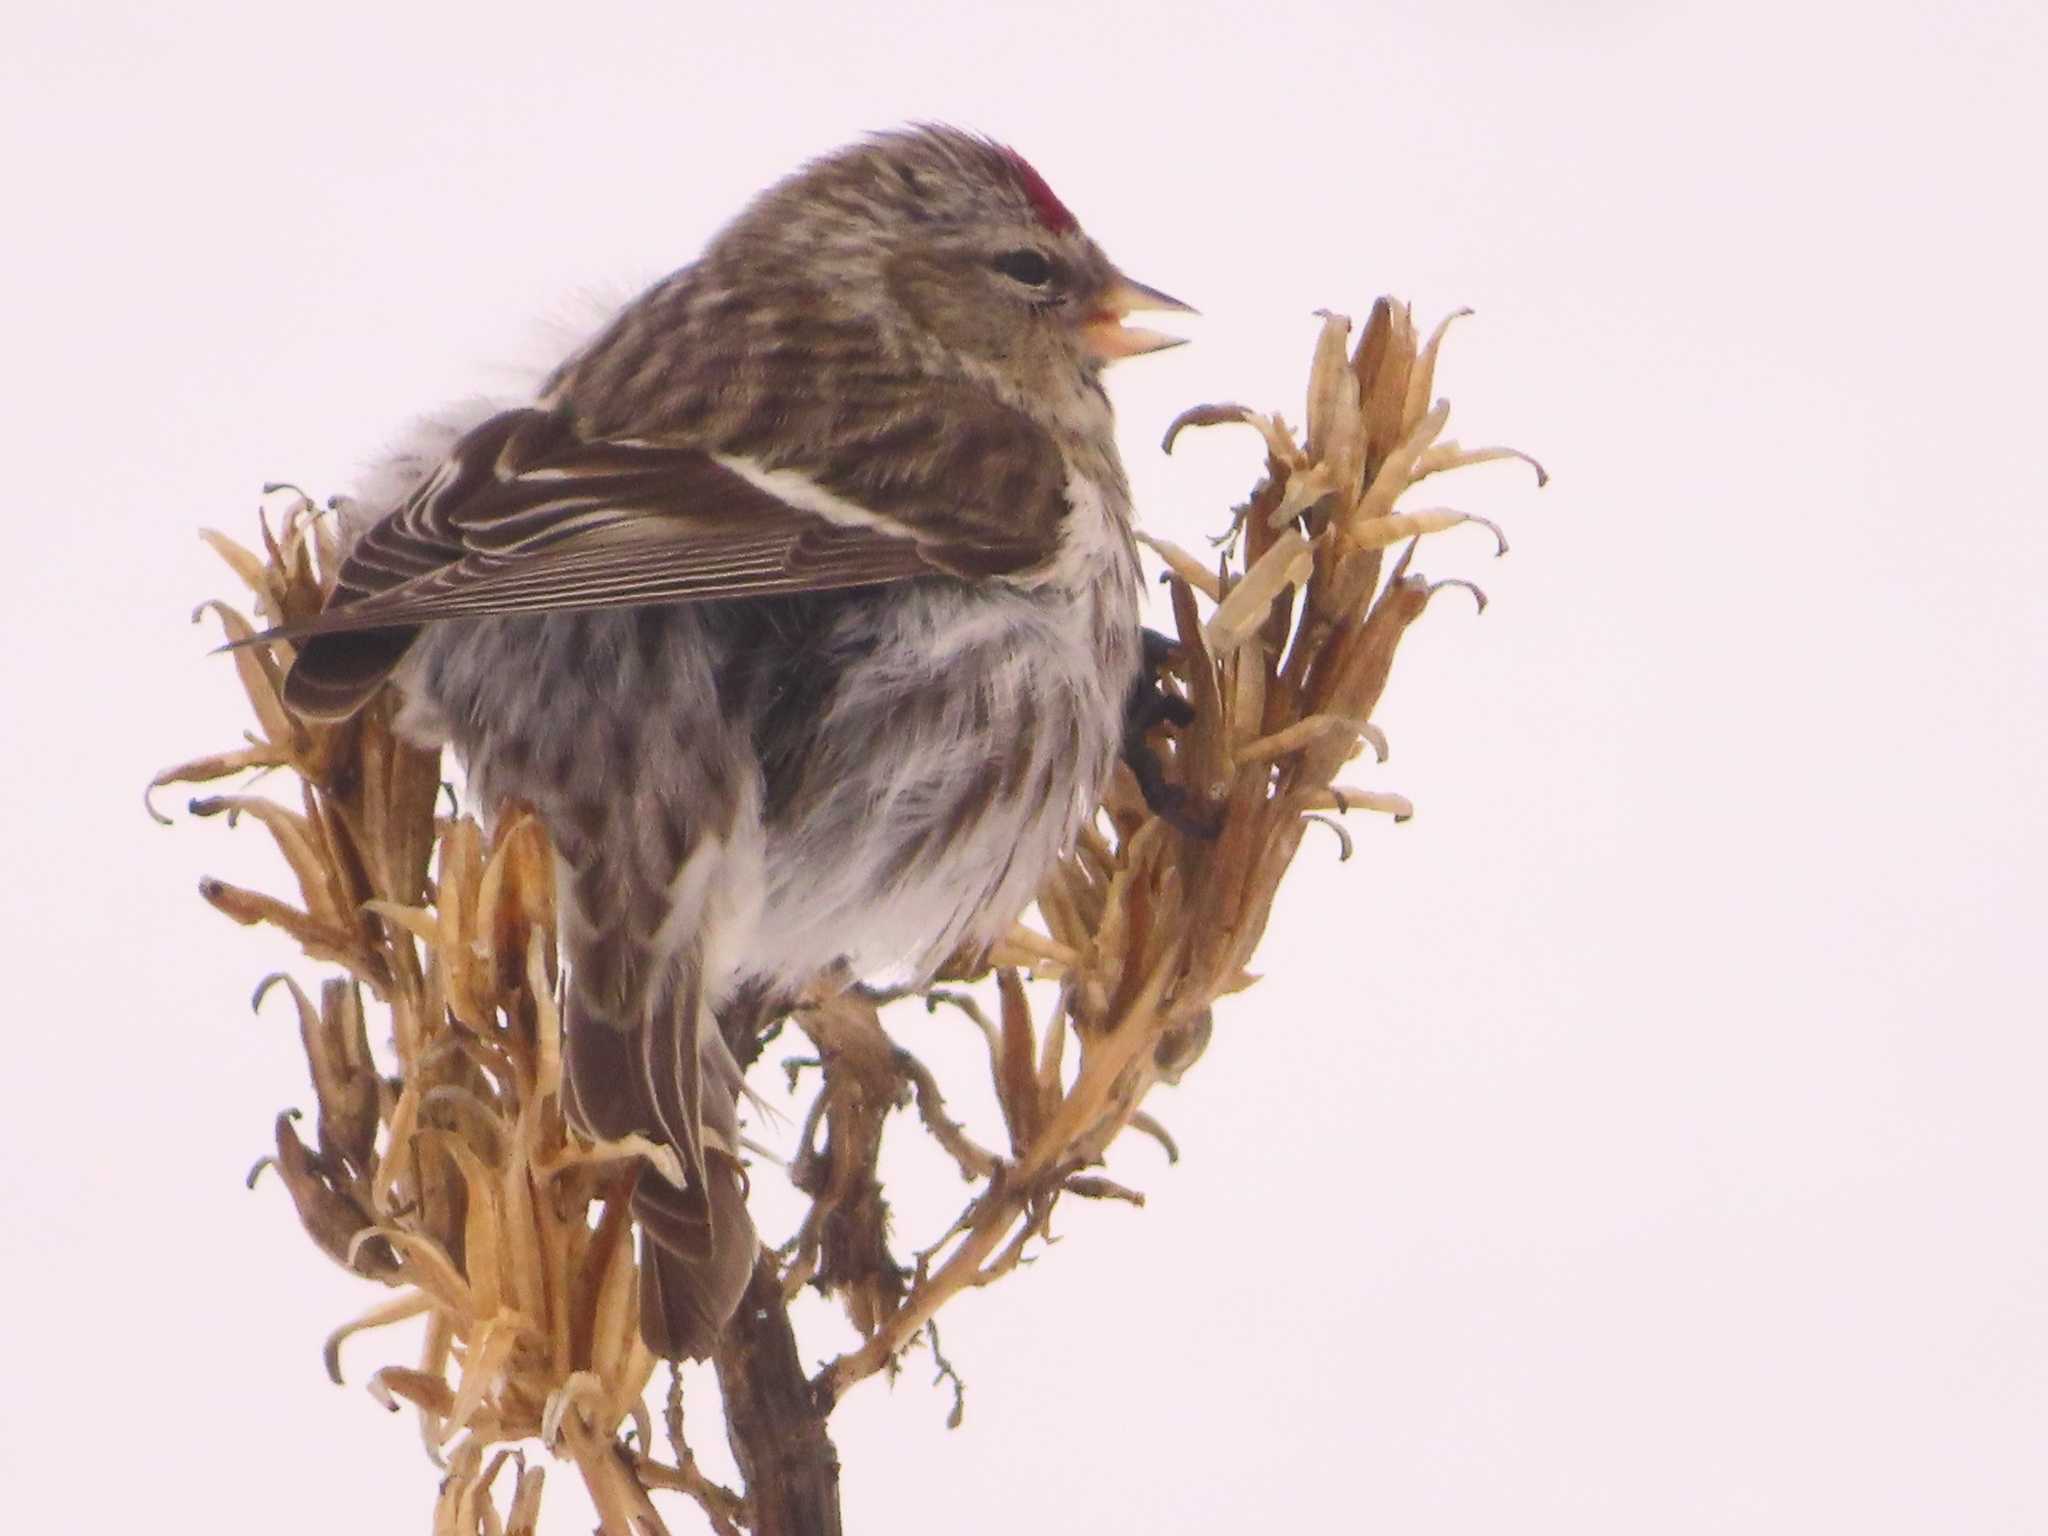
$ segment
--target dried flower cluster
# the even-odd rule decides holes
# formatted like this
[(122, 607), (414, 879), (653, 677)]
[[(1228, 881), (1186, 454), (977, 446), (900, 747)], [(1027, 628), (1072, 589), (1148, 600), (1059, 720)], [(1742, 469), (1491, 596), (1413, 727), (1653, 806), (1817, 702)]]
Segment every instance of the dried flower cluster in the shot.
[[(434, 1530), (493, 1535), (534, 1530), (545, 1469), (526, 1460), (527, 1441), (575, 1462), (608, 1532), (663, 1531), (653, 1490), (691, 1494), (718, 1532), (837, 1530), (836, 1465), (824, 1421), (845, 1390), (894, 1364), (952, 1296), (1009, 1274), (1044, 1231), (1061, 1195), (1141, 1200), (1092, 1170), (1127, 1126), (1165, 1136), (1141, 1109), (1150, 1087), (1188, 1070), (1207, 1042), (1215, 1000), (1242, 989), (1280, 882), (1311, 822), (1356, 809), (1408, 814), (1400, 796), (1335, 781), (1365, 743), (1385, 751), (1371, 719), (1401, 637), (1440, 589), (1410, 571), (1418, 538), (1472, 519), (1452, 510), (1399, 508), (1410, 487), (1439, 471), (1519, 453), (1450, 443), (1432, 379), (1444, 325), (1419, 341), (1406, 306), (1381, 299), (1354, 349), (1344, 317), (1326, 316), (1315, 352), (1302, 442), (1277, 419), (1235, 406), (1198, 407), (1171, 428), (1241, 422), (1262, 434), (1268, 461), (1212, 564), (1160, 541), (1178, 634), (1169, 672), (1193, 719), (1150, 735), (1163, 783), (1185, 813), (1161, 821), (1126, 773), (1038, 899), (1043, 931), (1023, 928), (949, 981), (993, 980), (993, 1000), (935, 987), (924, 1003), (957, 1007), (983, 1032), (1003, 1144), (983, 1146), (949, 1116), (936, 1075), (890, 1036), (876, 1007), (854, 996), (815, 997), (795, 1014), (822, 1071), (787, 1170), (810, 1209), (783, 1249), (767, 1254), (716, 1362), (730, 1437), (748, 1486), (734, 1492), (701, 1475), (683, 1439), (680, 1394), (671, 1388), (664, 1457), (645, 1406), (655, 1362), (640, 1342), (626, 1194), (636, 1157), (671, 1155), (638, 1142), (591, 1145), (564, 1125), (550, 854), (540, 825), (516, 813), (487, 833), (470, 817), (441, 813), (441, 764), (394, 735), (390, 697), (337, 727), (295, 719), (279, 701), (288, 641), (233, 652), (258, 725), (244, 747), (165, 770), (158, 786), (285, 768), (297, 781), (296, 804), (247, 792), (192, 801), (194, 814), (254, 817), (271, 833), (298, 883), (296, 903), (208, 879), (201, 894), (237, 922), (275, 924), (333, 973), (312, 995), (276, 976), (296, 1004), (317, 1105), (310, 1143), (290, 1111), (277, 1119), (274, 1167), (321, 1250), (394, 1294), (327, 1340), (330, 1373), (348, 1334), (416, 1316), (427, 1319), (423, 1358), (375, 1371), (370, 1388), (389, 1406), (412, 1404), (443, 1477)], [(973, 1187), (965, 1209), (906, 1265), (895, 1256), (877, 1160), (894, 1111), (909, 1108)], [(331, 522), (297, 494), (258, 554), (209, 532), (271, 624), (312, 615), (337, 564)], [(840, 1301), (859, 1341), (807, 1376), (790, 1330), (786, 1302), (807, 1284)], [(1035, 1015), (1025, 977), (1057, 981), (1056, 1003)], [(253, 624), (226, 603), (207, 604), (233, 641)], [(383, 1067), (370, 1046), (372, 1012), (391, 1046)]]

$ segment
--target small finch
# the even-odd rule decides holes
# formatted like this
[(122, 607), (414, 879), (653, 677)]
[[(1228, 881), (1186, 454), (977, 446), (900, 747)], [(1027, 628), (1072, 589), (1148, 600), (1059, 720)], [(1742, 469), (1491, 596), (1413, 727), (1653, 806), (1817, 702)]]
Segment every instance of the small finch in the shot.
[(958, 948), (990, 944), (1011, 925), (1098, 798), (1118, 755), (1139, 659), (1138, 558), (1101, 368), (1175, 339), (1121, 324), (1130, 311), (1187, 307), (1121, 275), (1036, 172), (1012, 150), (949, 128), (888, 132), (816, 162), (758, 197), (693, 264), (651, 287), (554, 371), (533, 403), (472, 422), (438, 461), (417, 461), (349, 550), (324, 613), (302, 627), (285, 697), (304, 716), (341, 719), (394, 679), (409, 735), (453, 747), (486, 814), (513, 800), (534, 806), (557, 849), (571, 1116), (596, 1137), (640, 1133), (679, 1151), (683, 1185), (643, 1165), (631, 1202), (642, 1231), (642, 1333), (660, 1356), (703, 1358), (737, 1305), (759, 1253), (738, 1156), (741, 1073), (730, 1048), (820, 978), (921, 980)]

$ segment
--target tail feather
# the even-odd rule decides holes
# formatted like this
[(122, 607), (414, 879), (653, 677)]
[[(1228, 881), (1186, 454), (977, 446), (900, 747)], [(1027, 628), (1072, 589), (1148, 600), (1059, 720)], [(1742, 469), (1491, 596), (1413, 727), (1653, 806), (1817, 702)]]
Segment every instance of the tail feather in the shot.
[(640, 1323), (643, 1338), (656, 1355), (672, 1360), (708, 1358), (723, 1328), (738, 1307), (759, 1256), (760, 1241), (746, 1208), (745, 1178), (736, 1161), (714, 1150), (707, 1156), (707, 1181), (688, 1188), (676, 1188), (650, 1167), (642, 1167), (633, 1192), (632, 1209), (641, 1226)]
[(706, 1358), (737, 1307), (757, 1260), (761, 1242), (746, 1209), (746, 1178), (736, 1158), (739, 1072), (714, 1024), (704, 1033), (709, 1014), (695, 985), (662, 992), (637, 1029), (623, 1029), (585, 1005), (572, 982), (567, 1006), (567, 1110), (572, 1120), (595, 1137), (613, 1140), (635, 1132), (675, 1147), (683, 1160), (686, 1182), (678, 1187), (650, 1165), (639, 1169), (631, 1196), (632, 1211), (641, 1228), (641, 1332), (650, 1349), (665, 1359)]
[[(681, 1153), (690, 1180), (700, 1188), (706, 1184), (704, 1066), (705, 1047), (716, 1035), (715, 1022), (704, 1002), (694, 971), (680, 978), (680, 986), (658, 992), (641, 1028), (641, 1081), (656, 1124), (646, 1129), (656, 1130)], [(730, 1151), (736, 1126), (736, 1112), (728, 1111), (714, 1129), (723, 1132)]]

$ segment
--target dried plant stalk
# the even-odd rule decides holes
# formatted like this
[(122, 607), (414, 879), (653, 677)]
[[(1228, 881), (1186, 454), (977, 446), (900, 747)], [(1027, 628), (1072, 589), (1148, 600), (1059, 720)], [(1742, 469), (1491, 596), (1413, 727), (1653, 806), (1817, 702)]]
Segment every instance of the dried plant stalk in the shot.
[[(671, 1460), (658, 1459), (646, 1398), (655, 1363), (640, 1341), (627, 1194), (636, 1158), (674, 1156), (640, 1141), (591, 1145), (564, 1124), (551, 857), (543, 827), (516, 808), (487, 833), (469, 816), (439, 815), (440, 761), (394, 735), (390, 696), (339, 726), (300, 721), (281, 702), (289, 641), (232, 653), (258, 727), (244, 745), (165, 770), (152, 787), (286, 769), (297, 781), (293, 804), (245, 792), (192, 800), (193, 814), (254, 818), (272, 835), (299, 888), (296, 902), (207, 879), (200, 894), (237, 922), (278, 926), (331, 972), (314, 993), (274, 976), (296, 1009), (317, 1105), (309, 1143), (291, 1111), (276, 1118), (274, 1167), (317, 1247), (395, 1294), (329, 1336), (325, 1358), (336, 1381), (349, 1336), (416, 1316), (428, 1319), (421, 1360), (374, 1371), (369, 1386), (387, 1407), (412, 1406), (429, 1454), (445, 1471), (433, 1517), (436, 1533), (532, 1532), (544, 1471), (525, 1462), (525, 1441), (575, 1463), (609, 1533), (664, 1530), (653, 1491), (687, 1493), (717, 1532), (837, 1531), (836, 1459), (824, 1423), (840, 1396), (924, 1337), (959, 1392), (932, 1325), (949, 1298), (1012, 1273), (1065, 1196), (1143, 1200), (1093, 1171), (1126, 1127), (1174, 1142), (1140, 1107), (1155, 1082), (1177, 1080), (1202, 1054), (1218, 1000), (1251, 984), (1247, 968), (1308, 824), (1351, 810), (1409, 813), (1402, 796), (1335, 782), (1365, 744), (1386, 755), (1372, 717), (1401, 638), (1440, 588), (1410, 570), (1419, 538), (1475, 519), (1445, 509), (1399, 510), (1405, 492), (1443, 470), (1522, 454), (1449, 442), (1432, 375), (1448, 321), (1419, 341), (1407, 306), (1382, 298), (1353, 348), (1348, 319), (1326, 315), (1314, 352), (1303, 440), (1277, 419), (1232, 404), (1194, 408), (1168, 430), (1239, 422), (1261, 435), (1266, 473), (1233, 520), (1219, 564), (1149, 539), (1166, 564), (1177, 637), (1170, 678), (1193, 721), (1149, 736), (1162, 783), (1184, 813), (1163, 822), (1124, 772), (1038, 902), (1044, 932), (1020, 927), (989, 956), (961, 957), (953, 981), (991, 981), (993, 999), (933, 988), (924, 1005), (958, 1007), (983, 1033), (1005, 1143), (985, 1147), (949, 1116), (938, 1077), (894, 1040), (872, 1002), (818, 994), (796, 1012), (820, 1073), (788, 1172), (811, 1206), (787, 1245), (764, 1258), (716, 1363), (744, 1491), (725, 1489), (701, 1474), (683, 1436), (679, 1391), (664, 1416)], [(907, 1108), (974, 1188), (960, 1214), (907, 1265), (892, 1252), (878, 1160), (892, 1111)], [(316, 613), (337, 562), (330, 522), (294, 492), (276, 533), (264, 522), (260, 552), (206, 533), (272, 624)], [(859, 1341), (806, 1379), (785, 1305), (806, 1284), (839, 1300)], [(233, 641), (255, 629), (237, 609), (204, 604)], [(1057, 1003), (1035, 1013), (1025, 976), (1057, 980)], [(369, 1044), (372, 1012), (396, 1066), (381, 1072)]]

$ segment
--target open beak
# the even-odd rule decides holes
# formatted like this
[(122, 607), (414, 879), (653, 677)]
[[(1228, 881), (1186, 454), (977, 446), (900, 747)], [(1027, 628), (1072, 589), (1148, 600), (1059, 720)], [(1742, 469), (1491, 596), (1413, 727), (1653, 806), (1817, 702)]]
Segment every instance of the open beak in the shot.
[(1192, 307), (1157, 290), (1118, 275), (1098, 298), (1093, 312), (1081, 324), (1078, 331), (1085, 350), (1104, 363), (1184, 344), (1186, 338), (1123, 324), (1124, 316), (1137, 311), (1168, 311), (1194, 314)]

